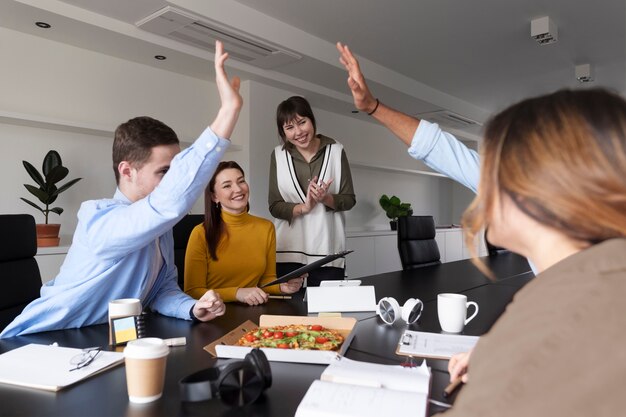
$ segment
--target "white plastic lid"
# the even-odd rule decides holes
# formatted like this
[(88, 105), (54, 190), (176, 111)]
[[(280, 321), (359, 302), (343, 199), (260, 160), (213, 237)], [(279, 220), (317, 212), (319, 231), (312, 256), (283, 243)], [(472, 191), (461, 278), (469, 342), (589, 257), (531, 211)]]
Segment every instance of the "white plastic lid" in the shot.
[(163, 357), (169, 354), (169, 348), (165, 343), (163, 339), (157, 338), (144, 338), (131, 341), (128, 342), (124, 352), (125, 357), (139, 359), (151, 359)]

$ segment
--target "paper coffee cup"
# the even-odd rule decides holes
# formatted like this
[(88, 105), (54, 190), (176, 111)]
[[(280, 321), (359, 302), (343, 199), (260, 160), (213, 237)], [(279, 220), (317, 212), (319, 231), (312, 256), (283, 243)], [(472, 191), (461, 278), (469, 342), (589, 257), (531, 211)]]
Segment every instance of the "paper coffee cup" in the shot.
[(135, 340), (129, 342), (124, 350), (128, 393), (130, 401), (134, 403), (146, 403), (154, 401), (158, 399), (162, 396), (165, 374), (167, 356), (169, 353), (169, 348), (161, 338), (144, 338)]
[(136, 316), (142, 314), (142, 309), (141, 300), (134, 298), (127, 298), (125, 299), (120, 299), (114, 300), (109, 302), (108, 308), (109, 328), (109, 344), (113, 344), (112, 330), (112, 326), (111, 319), (121, 317)]

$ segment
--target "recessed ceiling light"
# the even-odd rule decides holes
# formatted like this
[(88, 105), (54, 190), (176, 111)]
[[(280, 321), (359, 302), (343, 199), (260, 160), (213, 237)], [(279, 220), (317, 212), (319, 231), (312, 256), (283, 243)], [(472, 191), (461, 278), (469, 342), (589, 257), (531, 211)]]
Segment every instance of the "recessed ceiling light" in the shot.
[(160, 55), (155, 55), (154, 58), (158, 60), (166, 60), (167, 58), (166, 56)]
[(35, 23), (36, 25), (37, 26), (41, 28), (47, 29), (51, 28), (51, 25), (45, 22), (39, 21)]

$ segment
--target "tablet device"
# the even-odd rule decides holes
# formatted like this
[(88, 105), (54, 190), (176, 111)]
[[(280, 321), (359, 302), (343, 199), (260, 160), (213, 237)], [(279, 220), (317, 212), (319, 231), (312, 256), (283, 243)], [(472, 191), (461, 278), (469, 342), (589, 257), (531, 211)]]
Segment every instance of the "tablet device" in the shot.
[(260, 288), (264, 288), (269, 286), (278, 284), (289, 281), (290, 279), (298, 277), (304, 274), (335, 260), (348, 254), (354, 251), (350, 250), (346, 250), (334, 254), (328, 255), (322, 258), (295, 270), (280, 277), (275, 280), (260, 286)]

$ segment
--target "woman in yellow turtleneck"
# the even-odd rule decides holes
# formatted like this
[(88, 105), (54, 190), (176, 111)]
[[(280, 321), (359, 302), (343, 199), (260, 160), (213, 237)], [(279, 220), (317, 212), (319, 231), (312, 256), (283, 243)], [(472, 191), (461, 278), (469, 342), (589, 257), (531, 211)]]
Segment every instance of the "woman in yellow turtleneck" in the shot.
[[(241, 167), (235, 161), (224, 161), (219, 164), (205, 191), (205, 222), (195, 227), (190, 236), (186, 252), (185, 263), (184, 291), (194, 298), (199, 298), (209, 289), (217, 291), (225, 302), (239, 301), (251, 305), (264, 304), (268, 299), (268, 294), (258, 286), (276, 279), (276, 241), (274, 225), (268, 220), (248, 214), (249, 188)], [(271, 294), (290, 294), (299, 290), (304, 279), (300, 277), (278, 285), (268, 287), (264, 289)]]

